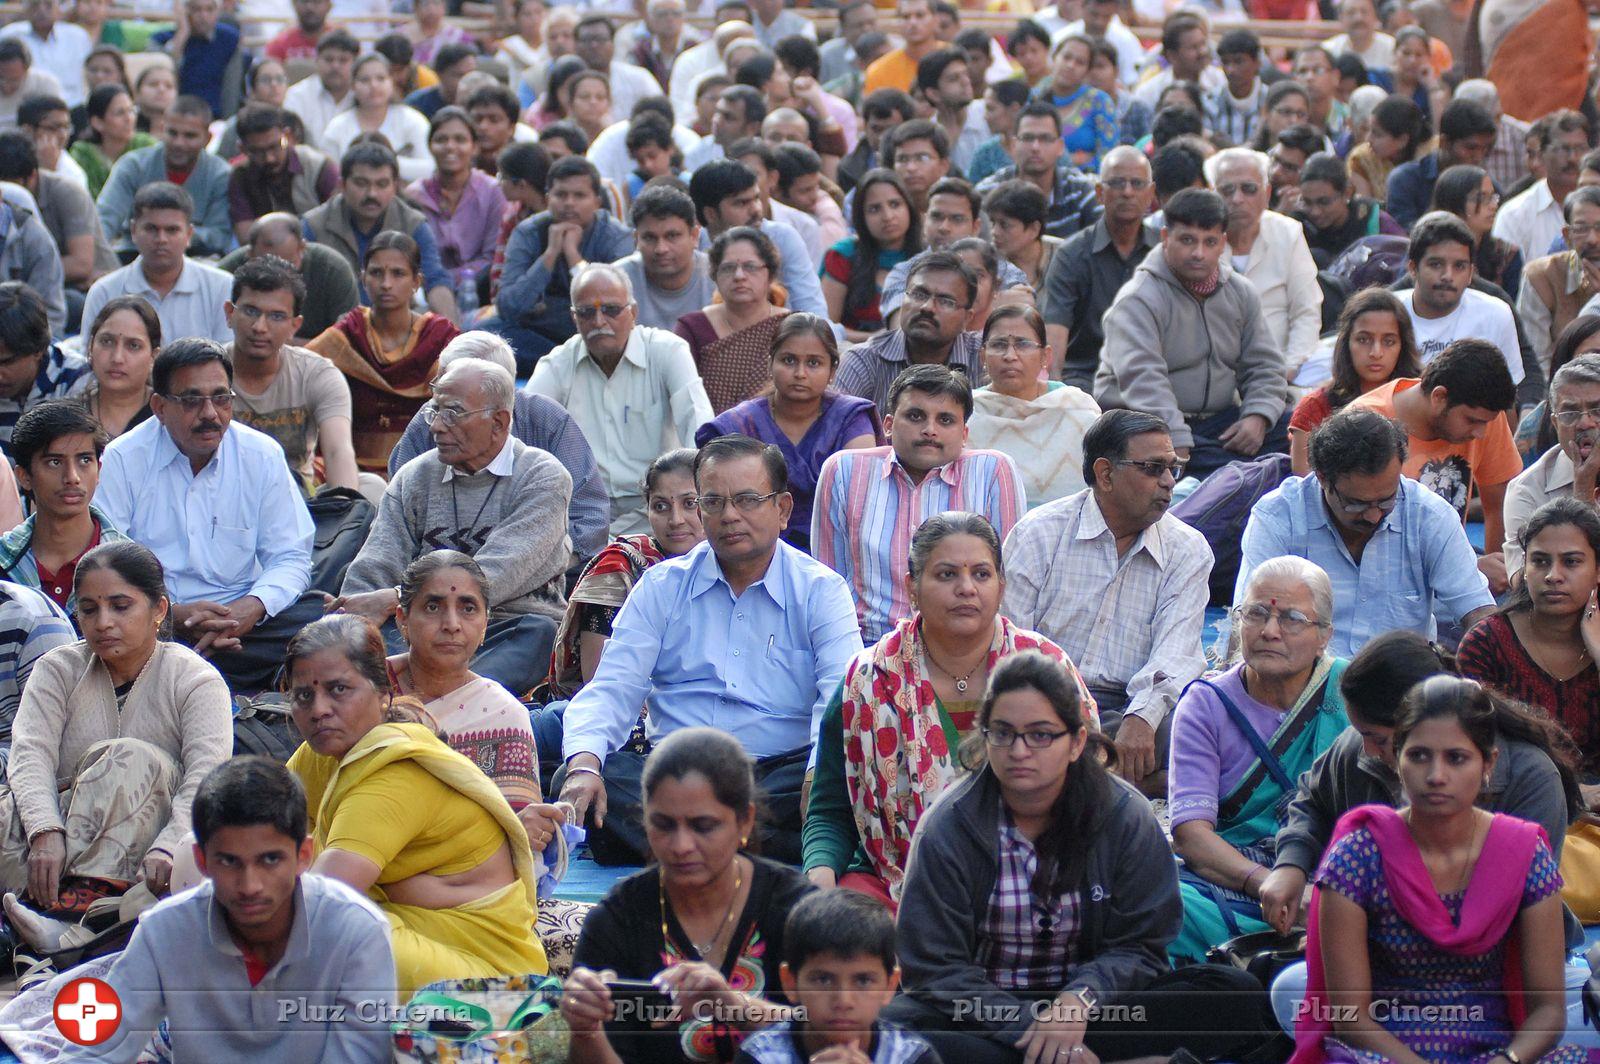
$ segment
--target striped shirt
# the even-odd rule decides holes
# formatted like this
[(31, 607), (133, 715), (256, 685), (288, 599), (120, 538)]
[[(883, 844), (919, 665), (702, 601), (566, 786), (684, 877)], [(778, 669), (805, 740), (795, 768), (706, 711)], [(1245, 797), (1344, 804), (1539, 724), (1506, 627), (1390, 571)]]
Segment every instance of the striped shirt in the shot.
[(44, 401), (82, 393), (93, 379), (88, 362), (82, 355), (67, 352), (52, 343), (46, 351), (36, 378), (27, 396), (20, 402), (10, 398), (0, 398), (0, 444), (9, 445), (11, 434), (16, 422), (24, 411)]
[(1201, 641), (1213, 553), (1201, 534), (1168, 513), (1142, 532), (1126, 553), (1119, 557), (1116, 542), (1090, 489), (1039, 507), (1021, 520), (1004, 545), (1007, 581), (1002, 611), (1016, 625), (1039, 632), (1063, 647), (1091, 688), (1114, 688), (1128, 692), (1127, 714), (1138, 715), (1154, 728), (1171, 712), (1184, 687), (1205, 670)]
[(985, 516), (1003, 540), (1026, 509), (1026, 491), (1020, 474), (1010, 457), (993, 450), (965, 450), (956, 460), (927, 473), (919, 484), (913, 482), (890, 446), (836, 452), (826, 460), (819, 476), (812, 521), (812, 548), (816, 558), (845, 577), (852, 590), (865, 642), (870, 645), (884, 635), (899, 619), (911, 616), (908, 570), (911, 535), (925, 519), (947, 511), (967, 511)]
[(10, 745), (12, 727), (28, 677), (35, 663), (48, 651), (77, 641), (77, 636), (65, 613), (40, 591), (7, 581), (0, 581), (0, 742)]
[[(834, 386), (838, 391), (872, 401), (878, 406), (880, 415), (889, 416), (889, 395), (894, 381), (912, 365), (907, 354), (904, 331), (895, 329), (877, 335), (844, 353)], [(987, 379), (980, 347), (980, 332), (966, 331), (957, 336), (946, 359), (948, 368), (965, 374), (974, 389), (985, 384)]]

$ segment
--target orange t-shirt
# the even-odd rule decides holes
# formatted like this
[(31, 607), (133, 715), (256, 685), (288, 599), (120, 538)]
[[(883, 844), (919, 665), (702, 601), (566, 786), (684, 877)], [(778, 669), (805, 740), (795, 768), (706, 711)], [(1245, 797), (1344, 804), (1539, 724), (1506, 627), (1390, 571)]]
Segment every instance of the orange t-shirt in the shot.
[[(1425, 485), (1448, 502), (1464, 517), (1474, 486), (1506, 484), (1523, 470), (1522, 461), (1517, 451), (1507, 419), (1502, 415), (1490, 423), (1483, 438), (1460, 443), (1409, 437), (1409, 454), (1401, 473)], [(1369, 407), (1390, 418), (1398, 418), (1393, 400), (1397, 392), (1418, 386), (1418, 379), (1400, 379), (1383, 385), (1351, 401), (1348, 408)]]
[(918, 62), (912, 59), (902, 47), (885, 54), (871, 64), (866, 70), (863, 88), (863, 96), (881, 88), (892, 88), (909, 93), (915, 82)]

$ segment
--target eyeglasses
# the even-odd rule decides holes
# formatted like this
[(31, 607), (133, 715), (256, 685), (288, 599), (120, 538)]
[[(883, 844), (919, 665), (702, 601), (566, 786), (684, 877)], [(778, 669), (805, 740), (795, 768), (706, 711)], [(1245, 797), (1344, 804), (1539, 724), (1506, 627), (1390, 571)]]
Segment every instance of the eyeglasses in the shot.
[(741, 274), (754, 276), (767, 270), (767, 266), (763, 263), (725, 262), (716, 269), (716, 276), (720, 279), (730, 279)]
[(1556, 409), (1552, 411), (1552, 417), (1563, 425), (1569, 426), (1576, 425), (1585, 418), (1590, 418), (1600, 423), (1600, 406), (1587, 405), (1582, 407)]
[(1297, 635), (1312, 627), (1323, 627), (1325, 623), (1311, 618), (1298, 609), (1279, 610), (1260, 604), (1250, 604), (1236, 607), (1231, 611), (1236, 620), (1245, 628), (1263, 628), (1271, 619), (1276, 618), (1281, 633), (1288, 636)]
[(1546, 143), (1544, 150), (1548, 154), (1579, 156), (1590, 150), (1589, 144), (1578, 145), (1559, 142)]
[(942, 311), (950, 312), (960, 309), (960, 305), (954, 297), (944, 294), (937, 294), (921, 286), (908, 289), (904, 294), (903, 301), (906, 306), (932, 304)]
[(1327, 490), (1339, 500), (1339, 509), (1344, 514), (1353, 516), (1363, 514), (1372, 509), (1376, 509), (1386, 513), (1391, 511), (1397, 506), (1399, 498), (1399, 492), (1380, 500), (1353, 500), (1344, 495), (1335, 487), (1330, 484)]
[(56, 136), (66, 136), (70, 134), (72, 130), (71, 124), (66, 123), (46, 123), (35, 127), (41, 133), (47, 133)]
[(1253, 182), (1243, 182), (1243, 183), (1223, 185), (1216, 189), (1217, 193), (1226, 199), (1231, 198), (1238, 193), (1250, 198), (1258, 195), (1261, 190), (1261, 184)]
[(1498, 205), (1502, 200), (1500, 193), (1496, 192), (1484, 193), (1478, 192), (1473, 194), (1469, 199), (1470, 206), (1474, 208), (1480, 208), (1487, 205)]
[(1187, 465), (1182, 461), (1175, 461), (1169, 462), (1158, 460), (1139, 461), (1125, 459), (1115, 460), (1114, 465), (1137, 468), (1146, 476), (1152, 479), (1158, 479), (1165, 473), (1171, 475), (1175, 481), (1182, 479)]
[(1065, 730), (1053, 732), (1042, 730), (1017, 731), (1005, 725), (994, 725), (980, 730), (988, 747), (999, 749), (1012, 748), (1019, 737), (1028, 749), (1046, 749), (1059, 739), (1071, 733)]
[(470, 410), (455, 405), (439, 406), (431, 401), (423, 407), (423, 421), (430, 426), (436, 422), (450, 428), (471, 416), (491, 411), (491, 408), (482, 408)]
[(163, 397), (169, 401), (179, 404), (186, 413), (198, 412), (209, 402), (218, 412), (231, 410), (236, 394), (230, 390), (207, 395), (186, 394), (176, 395), (168, 394)]
[(280, 310), (264, 311), (260, 308), (252, 305), (235, 305), (235, 311), (251, 323), (258, 321), (264, 316), (270, 324), (277, 326), (288, 324), (292, 319), (292, 315)]
[(597, 305), (581, 306), (575, 306), (572, 312), (575, 319), (581, 321), (593, 320), (601, 314), (610, 319), (616, 319), (626, 312), (630, 305), (625, 304), (606, 303)]
[(739, 493), (731, 497), (712, 495), (700, 495), (697, 500), (698, 509), (702, 512), (714, 516), (722, 514), (730, 500), (738, 510), (745, 513), (754, 512), (764, 503), (782, 493), (775, 491), (764, 494), (759, 494), (752, 492)]
[(1003, 356), (1014, 350), (1021, 357), (1028, 357), (1042, 349), (1043, 345), (1034, 340), (1023, 338), (999, 337), (984, 342), (983, 348), (986, 353), (998, 356)]
[(1102, 186), (1117, 191), (1141, 191), (1150, 186), (1151, 182), (1147, 179), (1137, 178), (1111, 178), (1101, 181)]
[(1566, 226), (1567, 233), (1574, 238), (1585, 239), (1600, 230), (1600, 225), (1586, 224), (1571, 224)]

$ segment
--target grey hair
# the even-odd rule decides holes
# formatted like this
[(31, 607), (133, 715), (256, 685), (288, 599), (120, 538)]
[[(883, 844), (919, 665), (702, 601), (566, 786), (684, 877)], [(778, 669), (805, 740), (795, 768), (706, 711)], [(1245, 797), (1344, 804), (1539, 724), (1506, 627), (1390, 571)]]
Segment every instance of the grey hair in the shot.
[(1590, 353), (1573, 358), (1557, 370), (1553, 376), (1549, 390), (1552, 405), (1557, 394), (1570, 384), (1600, 384), (1600, 354)]
[(516, 371), (515, 355), (510, 345), (503, 337), (485, 330), (472, 330), (460, 334), (449, 342), (439, 356), (440, 370), (461, 359), (470, 358), (483, 360), (502, 367), (514, 376)]
[(1219, 174), (1224, 167), (1235, 162), (1247, 163), (1257, 171), (1260, 180), (1264, 183), (1269, 181), (1270, 165), (1266, 154), (1246, 147), (1230, 147), (1213, 155), (1203, 164), (1208, 183), (1214, 188), (1217, 183)]
[(1364, 85), (1354, 90), (1348, 103), (1350, 123), (1358, 123), (1369, 118), (1375, 110), (1376, 106), (1389, 96), (1385, 90), (1375, 85)]
[(515, 379), (511, 372), (495, 362), (473, 357), (463, 357), (457, 359), (448, 367), (442, 371), (436, 385), (448, 377), (466, 374), (476, 374), (490, 409), (494, 410), (513, 411), (515, 398)]
[(1501, 105), (1499, 89), (1492, 81), (1482, 78), (1473, 78), (1462, 81), (1453, 94), (1453, 99), (1467, 100), (1481, 106), (1492, 115)]
[(1324, 626), (1331, 627), (1333, 616), (1333, 593), (1329, 576), (1320, 566), (1303, 557), (1285, 555), (1268, 559), (1257, 566), (1252, 572), (1245, 591), (1246, 597), (1262, 580), (1273, 579), (1298, 582), (1310, 592), (1317, 619)]
[(769, 123), (776, 124), (782, 122), (804, 122), (804, 116), (796, 109), (789, 107), (781, 107), (769, 112), (763, 122), (763, 128)]
[(597, 276), (609, 277), (617, 281), (623, 288), (631, 305), (635, 300), (633, 285), (627, 273), (612, 263), (589, 263), (584, 266), (572, 277), (568, 291), (575, 296), (579, 288), (591, 278)]

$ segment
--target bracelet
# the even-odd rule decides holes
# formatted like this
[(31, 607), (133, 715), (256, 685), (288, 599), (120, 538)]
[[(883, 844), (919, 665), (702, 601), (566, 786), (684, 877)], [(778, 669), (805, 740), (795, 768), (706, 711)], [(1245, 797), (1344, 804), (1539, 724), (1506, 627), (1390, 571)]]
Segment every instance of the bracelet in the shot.
[(1255, 863), (1250, 871), (1246, 874), (1241, 885), (1241, 892), (1248, 894), (1248, 890), (1251, 880), (1258, 872), (1263, 874), (1267, 873), (1267, 869), (1259, 863)]
[(567, 766), (567, 778), (580, 774), (591, 774), (603, 780), (602, 773), (597, 769), (586, 765), (584, 766)]

